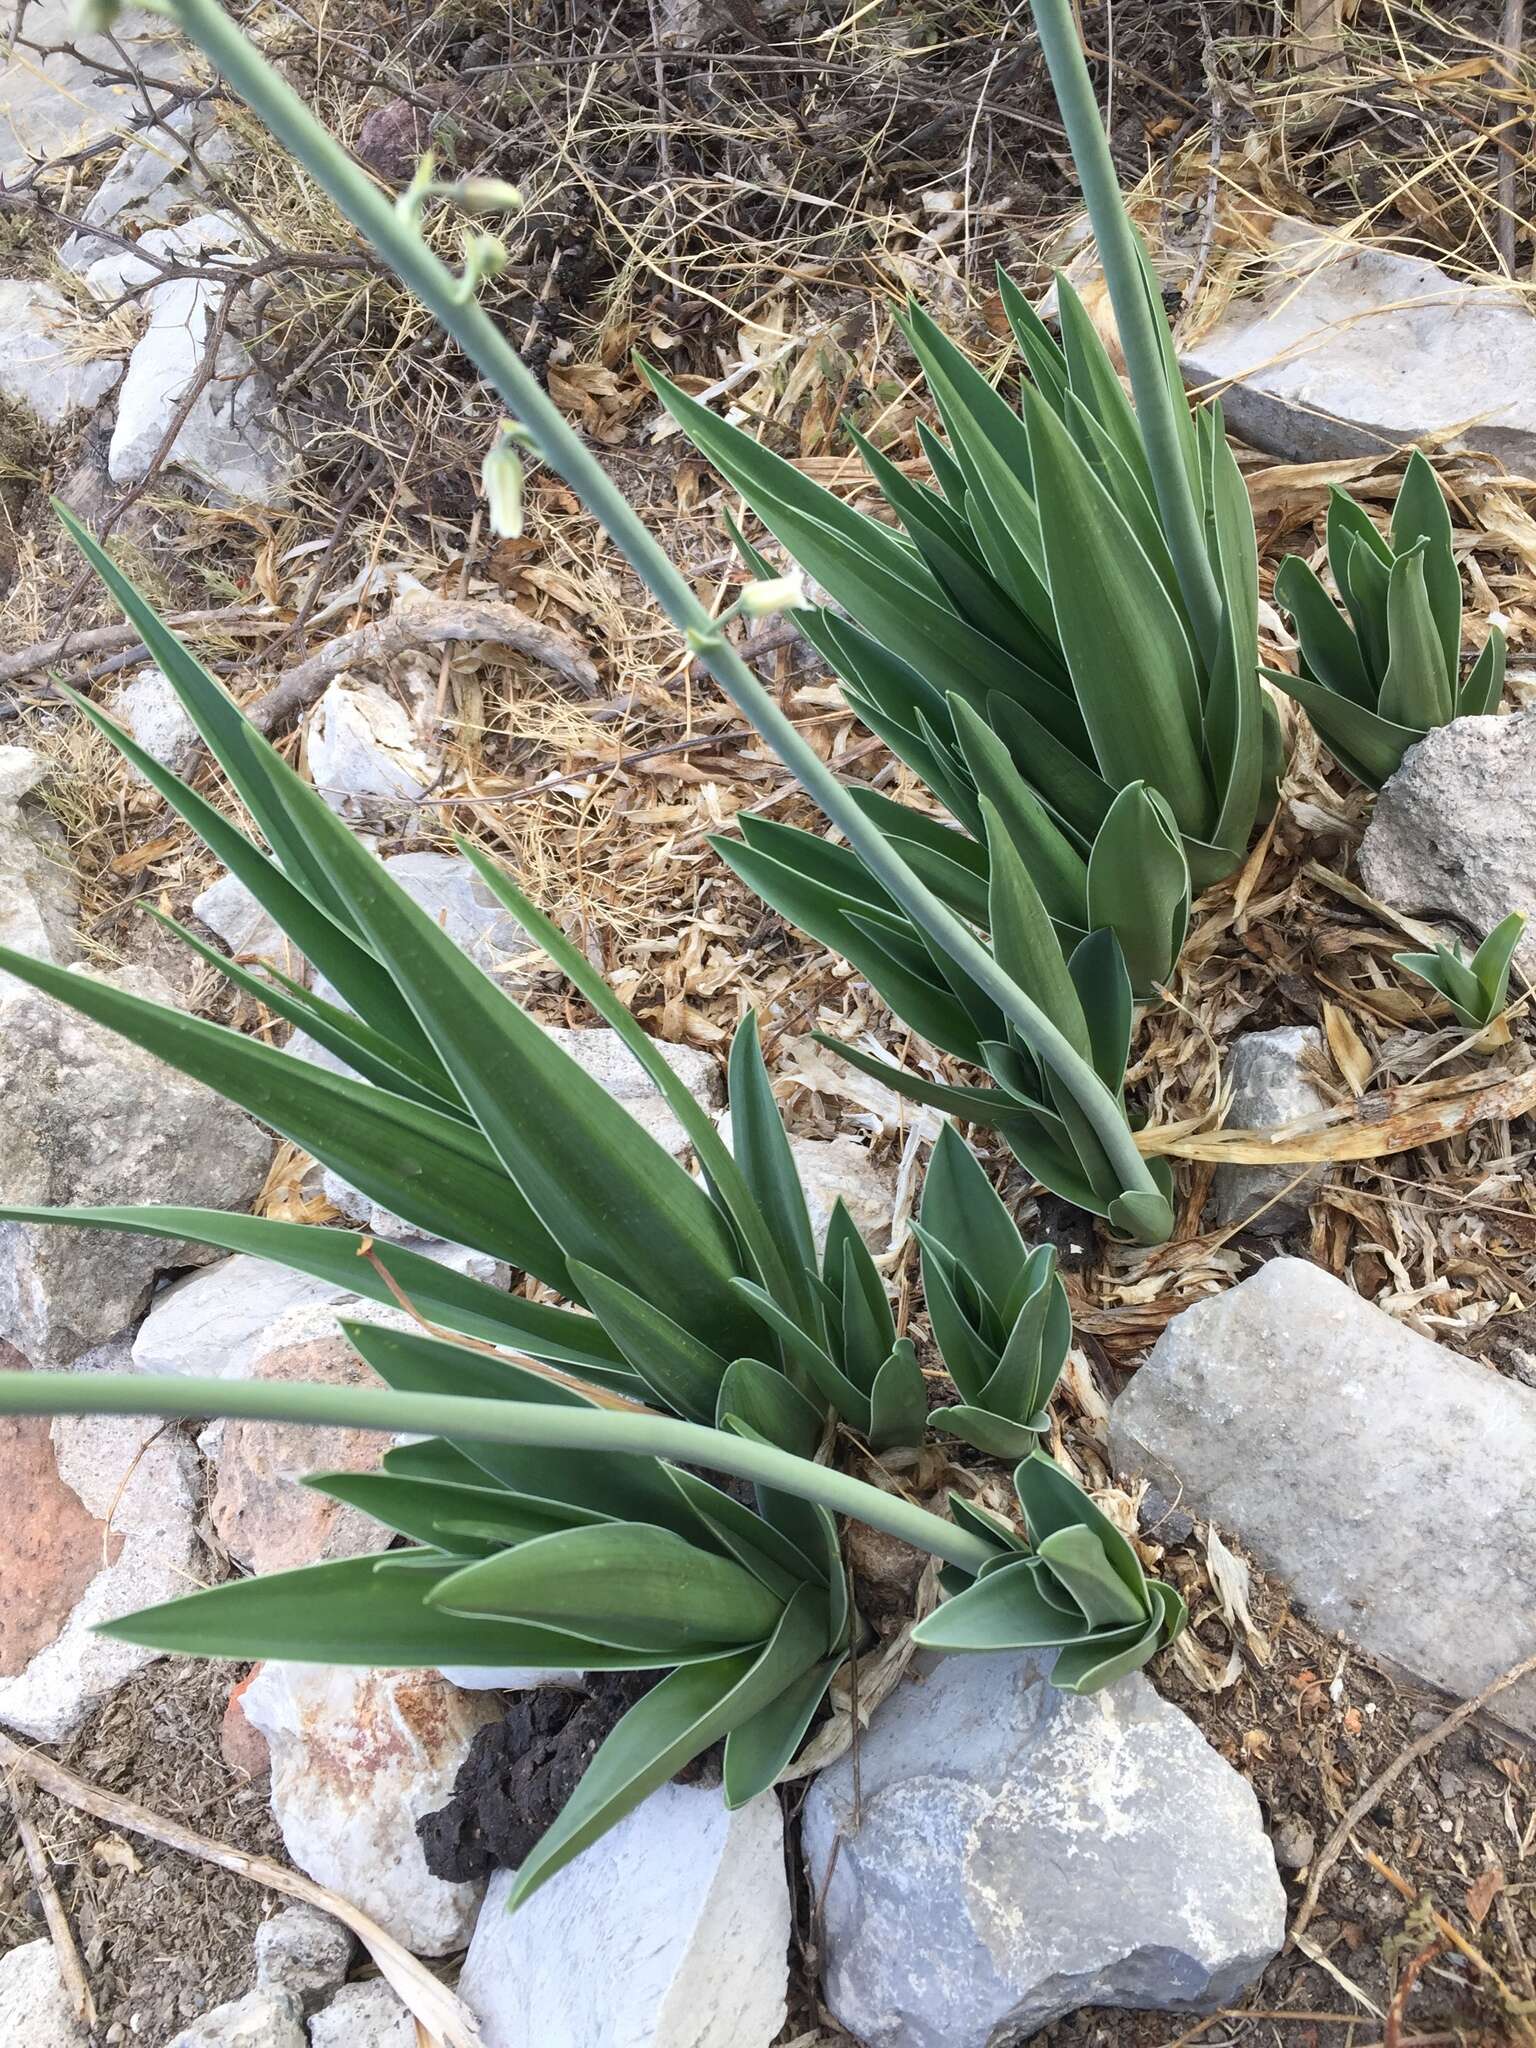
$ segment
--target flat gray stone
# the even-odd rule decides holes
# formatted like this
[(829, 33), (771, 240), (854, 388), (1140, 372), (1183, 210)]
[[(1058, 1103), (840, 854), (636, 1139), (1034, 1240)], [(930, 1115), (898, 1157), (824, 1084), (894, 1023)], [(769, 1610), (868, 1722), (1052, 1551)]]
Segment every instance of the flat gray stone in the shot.
[(57, 428), (79, 414), (93, 410), (123, 377), (124, 359), (84, 353), (90, 334), (64, 296), (50, 285), (37, 281), (0, 280), (0, 396), (25, 409), (46, 427)]
[(442, 761), (419, 721), (397, 692), (377, 684), (344, 677), (330, 684), (311, 713), (306, 726), (306, 752), (311, 781), (329, 806), (341, 816), (358, 825), (407, 827), (416, 814), (418, 800), (427, 794), (441, 773)]
[(836, 2019), (869, 2048), (986, 2048), (1023, 2041), (1053, 2020), (1084, 2005), (1194, 2011), (1235, 2002), (1283, 1942), (1286, 1901), (1252, 1788), (1139, 1673), (1084, 1699), (1057, 1692), (1048, 1685), (1049, 1654), (921, 1657), (914, 1672), (876, 1712), (857, 1759), (859, 1816), (856, 1822), (854, 1759), (846, 1756), (815, 1780), (804, 1806), (803, 1844), (812, 1896), (824, 1896), (824, 1996)]
[(77, 931), (78, 893), (64, 832), (32, 794), (47, 772), (47, 764), (28, 748), (0, 746), (0, 943), (20, 952), (61, 965), (72, 965), (81, 955)]
[(1358, 867), (1367, 890), (1387, 906), (1419, 918), (1452, 920), (1463, 939), (1479, 940), (1513, 909), (1532, 913), (1533, 921), (1515, 955), (1516, 973), (1536, 978), (1536, 709), (1461, 719), (1435, 729), (1406, 753), (1402, 766), (1381, 790), (1361, 846)]
[(226, 872), (193, 900), (192, 913), (219, 937), (237, 960), (265, 961), (294, 978), (308, 980), (307, 965), (243, 882)]
[(1231, 298), (1212, 327), (1181, 351), (1181, 365), (1190, 383), (1218, 386), (1228, 426), (1240, 439), (1288, 460), (1309, 461), (1383, 453), (1434, 435), (1444, 446), (1481, 450), (1527, 476), (1536, 464), (1536, 321), (1518, 294), (1460, 284), (1434, 264), (1393, 251), (1340, 239), (1307, 222), (1278, 220), (1259, 292)]
[[(53, 50), (45, 59), (20, 51), (0, 68), (0, 177), (11, 178), (34, 163), (75, 151), (115, 131), (127, 136), (130, 124), (142, 111), (142, 97), (121, 73), (130, 66), (139, 66), (147, 76), (167, 81), (188, 76), (187, 47), (162, 18), (128, 8), (114, 20), (110, 34), (78, 32), (72, 0), (36, 0), (26, 10), (24, 31), (29, 40)], [(93, 58), (118, 75), (115, 80), (104, 79), (93, 67)]]
[[(198, 731), (166, 677), (157, 668), (146, 668), (114, 694), (109, 707), (113, 715), (124, 724), (141, 748), (161, 764), (180, 774), (188, 768), (201, 741)], [(135, 780), (147, 784), (147, 779), (137, 769), (129, 770)]]
[(382, 1979), (347, 1985), (311, 2020), (310, 2048), (418, 2048), (419, 2039), (415, 2020), (404, 2004)]
[[(866, 1145), (849, 1133), (826, 1139), (789, 1134), (790, 1148), (807, 1204), (817, 1257), (823, 1253), (834, 1207), (841, 1199), (852, 1221), (874, 1253), (889, 1249), (897, 1182), (897, 1160), (877, 1162)], [(732, 1147), (731, 1115), (728, 1109), (716, 1124), (727, 1147)]]
[[(1111, 1413), (1110, 1448), (1118, 1471), (1151, 1478), (1172, 1498), (1236, 1536), (1317, 1622), (1408, 1679), (1459, 1697), (1471, 1696), (1531, 1652), (1536, 1632), (1536, 1392), (1406, 1329), (1321, 1270), (1299, 1260), (1276, 1259), (1235, 1288), (1174, 1318)], [(1536, 1679), (1528, 1679), (1496, 1700), (1491, 1712), (1528, 1736), (1536, 1734)]]
[[(25, 984), (0, 982), (0, 1202), (20, 1206), (168, 1204), (246, 1210), (261, 1190), (272, 1155), (272, 1138), (243, 1112), (102, 1027)], [(202, 1250), (167, 1240), (50, 1225), (0, 1224), (0, 1333), (36, 1366), (63, 1365), (121, 1331), (139, 1311), (159, 1270), (201, 1261)], [(174, 1007), (171, 989), (147, 969), (96, 977)]]
[(354, 1937), (339, 1920), (305, 1903), (293, 1903), (281, 1909), (259, 1927), (255, 1935), (256, 1989), (291, 1997), (307, 2012), (312, 2012), (343, 1985), (356, 1947)]
[(156, 1297), (133, 1343), (133, 1362), (138, 1371), (235, 1378), (244, 1377), (267, 1345), (267, 1333), (286, 1312), (303, 1306), (351, 1304), (359, 1297), (332, 1284), (250, 1255), (234, 1253), (169, 1284)]
[(297, 2004), (285, 1995), (256, 1989), (239, 1999), (217, 2007), (180, 2032), (167, 2044), (167, 2048), (307, 2048), (305, 2031)]
[[(1267, 1130), (1327, 1107), (1328, 1099), (1308, 1071), (1307, 1058), (1323, 1061), (1323, 1034), (1314, 1026), (1291, 1026), (1262, 1032), (1244, 1032), (1227, 1047), (1224, 1076), (1232, 1091), (1225, 1126), (1235, 1130)], [(1218, 1229), (1240, 1223), (1260, 1235), (1278, 1235), (1307, 1222), (1311, 1200), (1327, 1178), (1326, 1164), (1304, 1169), (1293, 1165), (1270, 1168), (1259, 1166), (1219, 1166), (1212, 1180), (1212, 1220)]]
[(46, 1938), (8, 1949), (0, 1958), (0, 2040), (29, 2048), (89, 2048), (91, 2035), (75, 2016), (67, 1996), (51, 1941)]
[(480, 2021), (486, 2048), (769, 2048), (785, 2021), (790, 1919), (781, 1808), (770, 1792), (729, 1813), (718, 1789), (668, 1783), (556, 1875), (514, 1913), (507, 1912), (508, 1873), (493, 1876), (462, 1973), (459, 1993)]

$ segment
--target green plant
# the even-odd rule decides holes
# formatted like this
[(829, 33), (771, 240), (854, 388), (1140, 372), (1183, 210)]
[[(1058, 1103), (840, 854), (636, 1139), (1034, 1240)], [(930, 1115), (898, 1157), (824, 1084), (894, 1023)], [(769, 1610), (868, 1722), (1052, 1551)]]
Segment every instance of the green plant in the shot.
[(1382, 536), (1363, 508), (1337, 487), (1330, 494), (1326, 539), (1330, 574), (1348, 615), (1341, 614), (1310, 564), (1297, 555), (1285, 558), (1275, 578), (1275, 599), (1291, 617), (1299, 642), (1299, 675), (1266, 670), (1272, 681), (1298, 701), (1339, 763), (1368, 787), (1377, 788), (1399, 769), (1405, 752), (1430, 730), (1459, 717), (1495, 711), (1504, 685), (1505, 639), (1496, 625), (1464, 680), (1461, 676), (1462, 590), (1446, 500), (1430, 463), (1416, 450), (1410, 458), (1391, 516), (1389, 536)]
[[(724, 1737), (724, 1797), (738, 1805), (765, 1789), (792, 1758), (838, 1665), (863, 1642), (832, 1515), (848, 1512), (942, 1559), (952, 1600), (921, 1626), (924, 1645), (939, 1650), (1059, 1647), (1056, 1683), (1087, 1692), (1142, 1664), (1183, 1627), (1184, 1607), (1171, 1587), (1146, 1580), (1131, 1545), (1065, 1474), (1036, 1452), (1014, 1474), (1028, 1533), (954, 1496), (952, 1523), (898, 1496), (772, 1445), (734, 1416), (725, 1432), (638, 1412), (600, 1413), (585, 1397), (521, 1370), (514, 1359), (360, 1323), (346, 1334), (391, 1391), (140, 1375), (0, 1374), (0, 1413), (220, 1414), (402, 1432), (421, 1439), (387, 1452), (379, 1472), (317, 1475), (310, 1484), (367, 1512), (408, 1541), (408, 1548), (234, 1582), (105, 1625), (103, 1633), (162, 1649), (220, 1657), (271, 1657), (395, 1666), (502, 1665), (667, 1671), (607, 1736), (559, 1817), (519, 1869), (511, 1898), (516, 1905), (695, 1756)], [(698, 1465), (754, 1483), (752, 1507), (685, 1468)]]
[[(1047, 1113), (1090, 1144), (1096, 1172), (1116, 1186), (1102, 1207), (1114, 1227), (1141, 1242), (1161, 1243), (1174, 1224), (1168, 1181), (1142, 1158), (1117, 1095), (1030, 992), (1002, 968), (968, 922), (949, 908), (865, 814), (743, 661), (679, 572), (465, 284), (430, 249), (419, 230), (419, 213), (436, 186), (429, 169), (394, 204), (380, 192), (212, 0), (164, 0), (166, 11), (458, 344), (504, 403), (516, 429), (513, 449), (526, 448), (566, 481), (605, 529), (725, 693), (761, 734), (915, 927), (944, 968), (1005, 1022), (1067, 1107)], [(1086, 189), (1114, 176), (1066, 0), (1036, 0), (1042, 38), (1049, 37), (1058, 91), (1075, 96), (1072, 115)], [(1166, 438), (1152, 412), (1157, 394), (1137, 391), (1149, 450)], [(1189, 535), (1165, 517), (1176, 559), (1185, 560)], [(1189, 555), (1193, 572), (1210, 582), (1208, 561)], [(1116, 306), (1124, 333), (1139, 309)], [(510, 505), (517, 494), (502, 481), (496, 495)], [(1160, 403), (1176, 434), (1167, 392)]]
[[(392, 1276), (409, 1300), (424, 1285), (433, 1316), (466, 1334), (494, 1336), (628, 1399), (659, 1401), (680, 1416), (713, 1423), (727, 1401), (754, 1415), (769, 1379), (780, 1437), (813, 1449), (829, 1409), (880, 1450), (920, 1441), (927, 1400), (915, 1352), (897, 1333), (878, 1268), (839, 1202), (818, 1273), (805, 1201), (749, 1015), (730, 1049), (734, 1152), (587, 960), (474, 846), (464, 848), (489, 886), (623, 1038), (681, 1120), (706, 1173), (704, 1188), (459, 951), (307, 784), (260, 738), (72, 516), (60, 510), (69, 530), (130, 617), (274, 851), (268, 855), (82, 698), (73, 700), (219, 855), (350, 1007), (328, 1003), (291, 977), (252, 975), (165, 917), (162, 921), (220, 973), (341, 1058), (366, 1088), (249, 1038), (1, 948), (0, 964), (238, 1102), (421, 1230), (480, 1247), (532, 1274), (590, 1314), (524, 1301), (452, 1277)], [(177, 1235), (335, 1264), (339, 1254), (257, 1219), (184, 1217)], [(792, 1383), (778, 1372), (781, 1344), (791, 1356)]]
[(1499, 923), (1480, 944), (1469, 962), (1463, 959), (1460, 946), (1440, 943), (1429, 953), (1404, 952), (1393, 956), (1395, 964), (1432, 986), (1450, 1006), (1458, 1022), (1468, 1031), (1480, 1034), (1490, 1028), (1506, 1006), (1512, 960), (1528, 923), (1524, 912), (1513, 912)]

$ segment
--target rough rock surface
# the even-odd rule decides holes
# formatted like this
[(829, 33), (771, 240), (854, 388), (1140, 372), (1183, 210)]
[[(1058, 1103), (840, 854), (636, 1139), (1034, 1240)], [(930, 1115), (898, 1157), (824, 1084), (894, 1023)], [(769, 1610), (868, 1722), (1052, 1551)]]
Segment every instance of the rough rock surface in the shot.
[[(155, 1658), (155, 1652), (93, 1635), (94, 1625), (185, 1593), (196, 1581), (197, 1548), (194, 1525), (200, 1487), (198, 1460), (186, 1438), (143, 1417), (58, 1417), (40, 1433), (29, 1423), (14, 1426), (19, 1436), (7, 1443), (6, 1507), (0, 1511), (0, 1723), (35, 1741), (62, 1741), (110, 1692)], [(126, 1346), (119, 1343), (76, 1362), (76, 1371), (127, 1369)], [(10, 1458), (26, 1459), (20, 1485)]]
[(64, 296), (48, 284), (32, 281), (0, 280), (0, 396), (29, 412), (46, 427), (54, 428), (99, 404), (122, 378), (124, 366), (121, 357), (89, 356), (81, 351), (88, 334)]
[(1303, 221), (1277, 221), (1264, 282), (1258, 293), (1230, 298), (1214, 325), (1181, 352), (1186, 379), (1200, 386), (1217, 385), (1230, 430), (1252, 445), (1289, 460), (1308, 461), (1387, 452), (1434, 435), (1442, 446), (1475, 448), (1526, 474), (1536, 458), (1536, 323), (1517, 294), (1459, 284), (1437, 266), (1384, 248), (1361, 246)]
[(193, 915), (212, 930), (238, 960), (250, 957), (266, 960), (294, 978), (307, 979), (304, 962), (246, 886), (233, 875), (225, 873), (192, 901)]
[[(200, 743), (197, 729), (165, 675), (154, 667), (144, 669), (114, 695), (109, 708), (137, 742), (156, 761), (180, 774), (189, 767)], [(130, 771), (136, 781), (146, 781), (137, 769)]]
[[(209, 1518), (220, 1540), (237, 1562), (258, 1575), (319, 1562), (383, 1551), (394, 1541), (393, 1532), (360, 1509), (333, 1500), (301, 1483), (307, 1473), (375, 1470), (389, 1440), (372, 1431), (236, 1419), (226, 1424), (220, 1444)], [(254, 1380), (378, 1387), (382, 1384), (340, 1334), (263, 1351), (243, 1376)]]
[(88, 2048), (91, 2036), (75, 2017), (66, 1994), (51, 1941), (45, 1938), (12, 1948), (0, 1956), (0, 2040), (27, 2048)]
[[(1528, 1654), (1536, 1609), (1536, 1392), (1410, 1331), (1311, 1264), (1280, 1258), (1229, 1291), (1176, 1316), (1111, 1413), (1111, 1451), (1119, 1471), (1151, 1476), (1165, 1492), (1237, 1536), (1264, 1567), (1283, 1580), (1312, 1618), (1411, 1679), (1467, 1697)], [(1527, 1735), (1536, 1735), (1536, 1678), (1501, 1695), (1491, 1711)]]
[(415, 1819), (443, 1802), (477, 1727), (497, 1713), (491, 1700), (459, 1691), (433, 1672), (372, 1670), (268, 1662), (243, 1697), (247, 1719), (268, 1739), (272, 1757), (272, 1803), (289, 1855), (307, 1874), (353, 1901), (419, 1955), (443, 1955), (464, 1944), (474, 1924), (480, 1886), (445, 1883), (429, 1875), (415, 1831)]
[(286, 1906), (261, 1925), (255, 1936), (256, 1988), (291, 1997), (310, 2013), (344, 1984), (356, 1944), (349, 1930), (328, 1914), (300, 1902)]
[[(689, 1150), (685, 1132), (617, 1033), (607, 1026), (585, 1028), (545, 1027), (547, 1035), (592, 1076), (675, 1157)], [(715, 1060), (701, 1049), (656, 1041), (663, 1056), (702, 1107), (717, 1108), (723, 1095), (720, 1071)]]
[[(0, 988), (0, 1200), (17, 1205), (169, 1203), (245, 1210), (262, 1188), (273, 1142), (253, 1121), (200, 1085), (48, 997), (19, 983)], [(0, 1225), (0, 1333), (37, 1366), (63, 1365), (122, 1330), (139, 1309), (158, 1270), (199, 1260), (201, 1252), (166, 1240), (30, 1224)], [(100, 978), (163, 1002), (172, 1000), (170, 988), (148, 971), (135, 969)]]
[(391, 825), (399, 830), (414, 813), (415, 802), (428, 792), (440, 771), (440, 761), (427, 751), (417, 721), (397, 694), (376, 684), (339, 679), (328, 687), (310, 716), (306, 729), (307, 760), (314, 786), (339, 815), (359, 824)]
[(174, 2037), (167, 2048), (306, 2048), (306, 2037), (298, 2004), (288, 1996), (257, 1989), (206, 2014)]
[[(1228, 1044), (1225, 1077), (1232, 1091), (1226, 1123), (1230, 1129), (1266, 1130), (1325, 1108), (1328, 1100), (1309, 1071), (1310, 1063), (1324, 1064), (1322, 1033), (1314, 1026), (1290, 1026), (1268, 1031), (1244, 1033)], [(1261, 1235), (1279, 1235), (1306, 1222), (1311, 1201), (1326, 1178), (1327, 1166), (1224, 1166), (1217, 1169), (1212, 1186), (1212, 1222), (1221, 1229), (1238, 1223)]]
[(31, 956), (68, 966), (80, 956), (77, 932), (78, 896), (62, 830), (32, 796), (48, 770), (40, 757), (25, 747), (0, 747), (0, 943)]
[(1517, 973), (1536, 980), (1536, 810), (1530, 795), (1536, 784), (1536, 709), (1509, 714), (1462, 718), (1434, 730), (1411, 749), (1378, 798), (1359, 853), (1360, 874), (1368, 890), (1388, 906), (1414, 916), (1453, 919), (1464, 939), (1479, 940), (1513, 909), (1531, 912), (1533, 921), (1515, 955)]
[(335, 1997), (310, 2023), (310, 2048), (418, 2048), (418, 2035), (414, 2018), (384, 1980), (376, 1979), (344, 1986)]
[[(185, 78), (188, 68), (185, 46), (162, 19), (127, 8), (113, 20), (109, 32), (81, 33), (71, 0), (37, 0), (26, 12), (25, 33), (30, 40), (53, 54), (8, 63), (0, 72), (0, 176), (9, 179), (31, 167), (35, 159), (77, 150), (124, 126), (137, 109), (135, 89), (122, 75), (125, 64), (140, 66), (147, 76), (161, 80)], [(93, 68), (92, 59), (100, 61), (112, 76), (103, 81)]]
[(481, 2021), (486, 2048), (734, 2048), (768, 2048), (784, 2023), (790, 1919), (779, 1803), (771, 1793), (728, 1813), (718, 1789), (663, 1785), (604, 1838), (554, 1877), (513, 1915), (504, 1910), (511, 1879), (500, 1873), (491, 1883), (462, 1974), (460, 1993)]
[[(892, 1216), (896, 1198), (897, 1164), (877, 1162), (860, 1139), (846, 1133), (825, 1140), (790, 1134), (790, 1147), (806, 1199), (817, 1256), (823, 1252), (834, 1206), (840, 1198), (872, 1251), (879, 1253), (889, 1248)], [(728, 1148), (733, 1142), (729, 1109), (717, 1120), (720, 1133)]]
[(141, 1371), (244, 1377), (262, 1352), (270, 1327), (292, 1309), (355, 1299), (331, 1283), (278, 1266), (254, 1255), (231, 1254), (171, 1283), (157, 1294), (133, 1342), (134, 1365)]
[(846, 1757), (815, 1780), (805, 1804), (803, 1839), (812, 1894), (824, 1887), (824, 1992), (833, 2015), (869, 2048), (978, 2048), (1025, 2039), (1055, 2018), (1086, 2005), (1181, 2011), (1233, 2003), (1281, 1945), (1286, 1901), (1253, 1792), (1185, 1717), (1138, 1674), (1083, 1699), (1050, 1688), (1048, 1655), (997, 1655), (925, 1660), (876, 1713), (859, 1755), (861, 1821), (855, 1824), (853, 1763)]

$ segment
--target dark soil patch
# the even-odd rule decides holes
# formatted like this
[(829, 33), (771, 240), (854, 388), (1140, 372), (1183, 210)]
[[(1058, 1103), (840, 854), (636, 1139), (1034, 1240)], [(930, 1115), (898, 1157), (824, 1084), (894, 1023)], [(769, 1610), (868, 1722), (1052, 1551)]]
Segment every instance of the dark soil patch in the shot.
[[(191, 2020), (250, 1988), (255, 1929), (273, 1911), (274, 1897), (259, 1885), (136, 1836), (119, 1836), (104, 1823), (36, 1793), (29, 1807), (79, 1946), (100, 2018), (99, 2036), (161, 2048)], [(236, 1780), (219, 1752), (218, 1731), (234, 1667), (168, 1658), (149, 1667), (111, 1698), (57, 1754), (76, 1775), (219, 1841), (261, 1856), (283, 1855), (264, 1788)], [(47, 1933), (9, 1805), (0, 1816), (0, 1949), (35, 1940)]]

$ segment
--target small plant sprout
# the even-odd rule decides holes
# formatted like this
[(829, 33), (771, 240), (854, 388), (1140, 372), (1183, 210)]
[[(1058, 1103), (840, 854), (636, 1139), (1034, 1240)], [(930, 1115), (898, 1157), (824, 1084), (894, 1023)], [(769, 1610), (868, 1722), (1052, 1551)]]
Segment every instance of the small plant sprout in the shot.
[(1392, 956), (1396, 965), (1430, 985), (1447, 1002), (1463, 1029), (1489, 1038), (1507, 1005), (1512, 959), (1527, 926), (1527, 914), (1517, 911), (1504, 918), (1480, 944), (1469, 962), (1463, 958), (1459, 945), (1438, 943), (1433, 952), (1406, 952)]
[(1275, 578), (1275, 599), (1290, 616), (1299, 640), (1299, 675), (1267, 670), (1270, 680), (1297, 700), (1340, 765), (1370, 788), (1380, 787), (1401, 765), (1404, 753), (1428, 731), (1460, 717), (1496, 710), (1503, 687), (1506, 642), (1499, 624), (1492, 624), (1482, 651), (1464, 678), (1461, 673), (1462, 589), (1447, 505), (1434, 469), (1417, 450), (1409, 460), (1385, 537), (1356, 502), (1338, 488), (1331, 492), (1326, 537), (1329, 569), (1346, 612), (1341, 613), (1311, 565), (1297, 555), (1284, 559)]

